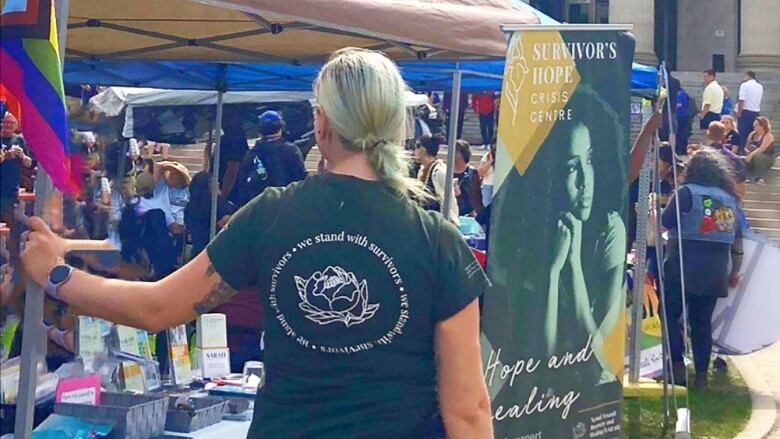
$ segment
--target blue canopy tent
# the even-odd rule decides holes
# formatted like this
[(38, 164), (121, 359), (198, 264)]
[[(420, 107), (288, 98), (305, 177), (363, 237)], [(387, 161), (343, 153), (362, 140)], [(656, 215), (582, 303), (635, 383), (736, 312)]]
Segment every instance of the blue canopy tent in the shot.
[[(65, 71), (65, 81), (69, 84), (84, 84), (89, 83), (116, 86), (143, 87), (170, 89), (252, 91), (310, 91), (321, 64), (294, 65), (288, 64), (228, 64), (194, 61), (104, 61), (82, 60), (66, 60)], [(501, 90), (504, 60), (482, 61), (449, 62), (437, 61), (402, 61), (398, 63), (408, 84), (416, 91), (449, 90), (452, 86), (453, 72), (457, 69), (463, 73), (461, 88), (466, 91)], [(631, 85), (633, 90), (655, 90), (657, 86), (657, 72), (654, 67), (633, 63)]]
[[(326, 8), (317, 0), (282, 2), (271, 0), (171, 0), (161, 3), (155, 0), (139, 0), (134, 2), (71, 0), (68, 18), (68, 40), (64, 78), (67, 83), (200, 90), (215, 90), (217, 94), (217, 132), (221, 128), (222, 94), (226, 91), (291, 91), (310, 90), (317, 72), (330, 53), (342, 47), (352, 46), (384, 51), (402, 67), (404, 77), (415, 91), (452, 89), (451, 114), (458, 113), (460, 90), (500, 90), (506, 46), (505, 37), (500, 28), (504, 23), (554, 25), (556, 21), (518, 0), (442, 0), (435, 2), (414, 2), (329, 0)], [(655, 75), (647, 75), (649, 68), (637, 68), (636, 88), (655, 88)], [(449, 140), (450, 152), (454, 146), (456, 130), (451, 126)], [(216, 140), (214, 166), (218, 167), (219, 138)], [(445, 211), (453, 200), (448, 191), (444, 201)], [(454, 156), (450, 154), (448, 166), (453, 167)], [(452, 37), (457, 27), (457, 38)]]

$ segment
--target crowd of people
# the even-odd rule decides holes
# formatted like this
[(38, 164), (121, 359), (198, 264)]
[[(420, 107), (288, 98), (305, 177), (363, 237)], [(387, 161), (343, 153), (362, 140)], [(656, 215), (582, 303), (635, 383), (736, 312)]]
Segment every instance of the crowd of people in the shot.
[[(233, 214), (269, 187), (285, 187), (308, 176), (303, 159), (311, 148), (285, 141), (286, 124), (279, 112), (266, 110), (257, 120), (259, 139), (250, 148), (240, 107), (226, 106), (219, 155), (219, 170), (214, 169), (213, 142), (207, 143), (203, 155), (201, 172), (193, 173), (183, 164), (171, 159), (171, 145), (145, 137), (125, 138), (99, 114), (90, 111), (90, 120), (96, 128), (92, 131), (72, 131), (71, 152), (78, 152), (82, 187), (81, 195), (64, 197), (65, 217), (63, 227), (56, 231), (69, 238), (103, 240), (120, 251), (120, 263), (112, 267), (90, 265), (84, 261), (70, 261), (80, 267), (88, 266), (92, 271), (107, 276), (136, 280), (155, 281), (166, 277), (203, 251), (211, 240), (212, 181), (217, 178), (216, 232), (225, 227)], [(446, 143), (447, 111), (437, 93), (431, 93), (429, 103), (414, 110), (412, 119), (419, 128), (407, 134), (406, 150), (414, 164), (408, 175), (420, 182), (426, 194), (418, 200), (429, 210), (442, 211), (446, 190), (450, 190), (451, 208), (444, 216), (457, 225), (459, 216), (472, 216), (488, 227), (492, 171), (495, 152), (494, 127), (495, 95), (487, 92), (465, 97), (464, 106), (470, 105), (479, 113), (484, 144), (489, 146), (478, 169), (471, 165), (472, 146), (462, 138), (456, 143), (455, 184), (446, 189), (446, 165), (439, 157), (439, 148)], [(9, 251), (2, 261), (5, 273), (4, 304), (5, 317), (9, 311), (21, 317), (26, 280), (18, 259), (18, 237), (23, 228), (14, 215), (20, 192), (32, 194), (36, 163), (15, 116), (9, 112), (3, 118), (2, 191), (2, 221), (13, 229), (7, 244)], [(258, 356), (245, 346), (258, 346), (261, 327), (243, 323), (257, 319), (245, 317), (262, 313), (256, 292), (248, 289), (234, 299), (240, 306), (225, 305), (222, 311), (229, 313), (230, 337), (234, 365), (238, 368), (246, 361)], [(71, 331), (52, 329), (52, 339), (72, 341), (56, 348), (60, 361), (73, 349)], [(19, 355), (21, 333), (18, 329), (13, 346), (4, 346), (7, 355)], [(317, 173), (327, 172), (329, 167), (324, 157)], [(165, 344), (164, 334), (160, 332), (159, 347)]]
[(740, 86), (736, 104), (732, 104), (727, 89), (717, 81), (717, 72), (711, 69), (704, 71), (705, 87), (702, 94), (700, 108), (696, 104), (696, 100), (680, 86), (676, 92), (677, 154), (687, 154), (689, 148), (695, 148), (697, 144), (689, 145), (693, 120), (698, 116), (699, 120), (699, 128), (703, 131), (707, 131), (713, 122), (720, 122), (725, 128), (725, 137), (721, 142), (733, 153), (743, 158), (748, 172), (748, 179), (754, 183), (765, 184), (765, 179), (779, 152), (775, 148), (771, 122), (767, 117), (761, 115), (761, 106), (764, 93), (762, 84), (757, 81), (755, 72), (747, 71)]
[[(676, 128), (678, 148), (674, 152), (669, 142), (662, 142), (659, 151), (660, 186), (655, 188), (651, 201), (659, 203), (664, 210), (660, 223), (669, 233), (665, 260), (661, 261), (665, 289), (666, 313), (673, 366), (670, 375), (675, 383), (686, 385), (688, 381), (684, 363), (683, 314), (687, 314), (693, 351), (696, 387), (706, 387), (712, 352), (712, 316), (717, 300), (728, 295), (729, 288), (738, 285), (743, 252), (742, 235), (749, 227), (742, 205), (749, 184), (763, 184), (778, 155), (770, 121), (760, 114), (763, 88), (752, 71), (747, 72), (740, 87), (736, 105), (729, 109), (728, 93), (717, 81), (716, 71), (704, 71), (705, 86), (700, 107), (696, 106), (695, 100), (676, 82)], [(636, 140), (632, 154), (632, 171), (629, 178), (632, 183), (632, 207), (638, 200), (638, 171), (651, 136), (661, 125), (661, 111), (653, 114)], [(654, 277), (659, 278), (653, 237), (648, 237), (648, 266)], [(691, 126), (697, 116), (704, 139), (699, 143), (690, 143)], [(636, 235), (636, 210), (631, 208), (630, 236), (637, 238), (636, 246), (643, 241)], [(715, 366), (722, 371), (727, 363), (716, 357)]]
[[(72, 163), (80, 166), (81, 194), (63, 196), (63, 226), (56, 231), (69, 238), (99, 240), (109, 244), (105, 247), (119, 250), (121, 263), (110, 267), (92, 264), (89, 269), (107, 276), (152, 281), (164, 278), (202, 251), (210, 240), (211, 193), (212, 175), (210, 144), (206, 149), (202, 171), (193, 175), (185, 165), (169, 159), (170, 145), (146, 139), (123, 138), (107, 123), (96, 116), (96, 131), (72, 131), (70, 149), (79, 158)], [(235, 211), (269, 186), (286, 186), (307, 176), (299, 147), (283, 140), (284, 121), (279, 113), (267, 110), (259, 119), (260, 139), (249, 149), (248, 140), (237, 118), (227, 117), (221, 141), (220, 192), (217, 205), (217, 229), (222, 228)], [(21, 317), (26, 279), (19, 260), (19, 237), (23, 227), (16, 211), (21, 194), (33, 195), (36, 164), (32, 151), (25, 142), (16, 116), (6, 111), (2, 126), (2, 153), (0, 157), (1, 192), (0, 201), (2, 220), (11, 230), (2, 257), (3, 279), (3, 321), (10, 313)], [(73, 349), (70, 331), (52, 331), (55, 340), (71, 342), (57, 348), (60, 357), (68, 357), (67, 351)], [(20, 328), (11, 346), (4, 346), (4, 355), (19, 355), (21, 334)], [(85, 262), (72, 260), (73, 265), (84, 266)], [(62, 316), (50, 316), (50, 323)], [(237, 359), (234, 364), (243, 364), (243, 359)]]
[[(243, 203), (247, 191), (266, 188), (240, 209), (204, 251), (169, 275), (150, 283), (104, 278), (64, 264), (57, 248), (63, 240), (38, 218), (29, 219), (23, 258), (28, 273), (37, 283), (45, 283), (54, 264), (71, 274), (49, 293), (69, 306), (116, 323), (156, 331), (183, 323), (232, 302), (247, 287), (269, 307), (262, 311), (281, 319), (298, 335), (290, 338), (281, 325), (269, 325), (265, 332), (267, 384), (260, 389), (249, 437), (306, 436), (445, 437), (478, 437), (492, 437), (489, 397), (481, 369), (477, 299), (489, 284), (451, 218), (425, 212), (418, 203), (434, 202), (445, 189), (438, 182), (446, 169), (437, 164), (435, 139), (421, 139), (415, 150), (421, 166), (419, 179), (410, 177), (402, 135), (407, 114), (403, 99), (406, 86), (395, 64), (377, 52), (349, 48), (334, 54), (319, 74), (316, 85), (315, 129), (317, 144), (329, 171), (281, 189), (272, 185), (289, 181), (301, 166), (273, 166), (288, 154), (299, 162), (302, 156), (276, 138), (282, 120), (271, 113), (260, 116), (269, 126), (258, 143), (234, 166), (227, 160), (220, 190), (228, 202)], [(134, 178), (150, 201), (163, 196), (181, 179), (166, 180), (173, 168), (155, 163)], [(146, 211), (144, 216), (156, 213), (165, 224), (163, 207)], [(234, 173), (233, 189), (225, 191), (231, 166)], [(195, 189), (184, 212), (185, 223)], [(312, 379), (325, 373), (327, 380)], [(335, 385), (340, 398), (332, 397)]]
[[(373, 384), (404, 402), (403, 392), (417, 395), (417, 411), (383, 400), (401, 427), (427, 431), (438, 410), (433, 385), (439, 384), (441, 414), (448, 429), (477, 433), (474, 438), (490, 430), (489, 404), (480, 367), (478, 315), (475, 300), (488, 284), (453, 225), (467, 215), (489, 229), (496, 152), (495, 123), (499, 103), (491, 91), (462, 97), (479, 116), (481, 145), (486, 150), (478, 167), (472, 165), (472, 145), (460, 138), (455, 145), (454, 185), (448, 186), (447, 166), (439, 157), (446, 127), (446, 100), (435, 96), (414, 114), (424, 123), (404, 127), (403, 83), (393, 63), (372, 51), (349, 50), (336, 53), (318, 77), (318, 106), (314, 107), (316, 140), (323, 157), (318, 176), (309, 176), (304, 163), (305, 151), (284, 139), (285, 121), (277, 111), (265, 111), (258, 119), (260, 137), (250, 149), (240, 115), (226, 108), (217, 168), (211, 142), (204, 150), (203, 170), (193, 175), (186, 166), (170, 159), (170, 146), (147, 139), (126, 139), (104, 126), (93, 132), (73, 132), (72, 148), (81, 152), (83, 193), (63, 200), (64, 212), (73, 212), (59, 235), (108, 241), (121, 253), (121, 264), (111, 268), (71, 256), (65, 263), (120, 282), (100, 283), (99, 277), (80, 272), (57, 293), (62, 302), (124, 324), (160, 330), (212, 310), (227, 313), (231, 363), (235, 369), (260, 355), (263, 313), (283, 315), (284, 303), (265, 310), (261, 303), (282, 303), (282, 297), (302, 297), (306, 318), (321, 325), (340, 320), (346, 328), (375, 318), (384, 320), (398, 318), (385, 313), (397, 306), (396, 286), (418, 294), (400, 308), (417, 307), (427, 310), (411, 317), (416, 328), (427, 328), (423, 338), (434, 343), (400, 342), (398, 348), (410, 355), (387, 372), (383, 352), (358, 364), (328, 363), (335, 380), (347, 382), (358, 365), (381, 379)], [(681, 269), (685, 274), (697, 384), (704, 387), (712, 349), (710, 320), (715, 304), (738, 280), (742, 232), (746, 226), (740, 207), (747, 183), (763, 183), (778, 153), (769, 119), (760, 115), (762, 89), (753, 72), (747, 72), (732, 112), (714, 71), (708, 70), (700, 108), (681, 86), (674, 92), (677, 124), (677, 151), (668, 142), (660, 145), (660, 200), (666, 208), (660, 222), (672, 232), (664, 268), (672, 356), (678, 377), (682, 376), (683, 337), (676, 324), (683, 312)], [(20, 315), (27, 274), (20, 269), (18, 221), (13, 214), (21, 189), (32, 192), (35, 160), (12, 113), (5, 113), (2, 126), (0, 214), (12, 229), (3, 261), (3, 274), (16, 280), (3, 283), (3, 302)], [(272, 432), (288, 428), (329, 428), (295, 414), (296, 390), (312, 385), (305, 375), (319, 373), (317, 361), (295, 349), (300, 340), (283, 337), (276, 325), (266, 334), (277, 347), (277, 354), (266, 358), (275, 371), (301, 370), (269, 377), (268, 406), (259, 405), (254, 428)], [(309, 238), (342, 231), (362, 237), (417, 279), (400, 280), (386, 260), (389, 276), (345, 246), (326, 254)], [(44, 282), (54, 262), (61, 263), (52, 243), (61, 239), (41, 223), (32, 222), (33, 238), (25, 256), (31, 281)], [(629, 181), (636, 196), (638, 170), (651, 137), (662, 125), (660, 113), (653, 114), (634, 145)], [(325, 296), (331, 282), (360, 282), (355, 273), (363, 273), (383, 288), (372, 289), (370, 306), (367, 291), (349, 297)], [(259, 273), (283, 273), (288, 264), (313, 278), (294, 277), (293, 283), (269, 284)], [(340, 425), (348, 425), (350, 410), (371, 400), (355, 388), (341, 408)], [(703, 145), (688, 145), (691, 127), (697, 116), (709, 140)], [(386, 386), (398, 372), (431, 386)], [(48, 326), (50, 339), (68, 350), (74, 349), (64, 331)], [(211, 231), (213, 180), (217, 179), (216, 229), (224, 231), (214, 240)], [(365, 100), (366, 90), (379, 90), (388, 102)], [(676, 155), (688, 155), (674, 182)], [(310, 332), (311, 341), (327, 346), (329, 338)], [(422, 214), (412, 203), (443, 216)], [(10, 353), (19, 354), (20, 331)], [(62, 318), (67, 306), (50, 311)], [(336, 261), (325, 267), (314, 266), (322, 260)], [(307, 387), (309, 394), (329, 389)], [(407, 168), (406, 157), (413, 156), (414, 165)], [(393, 429), (376, 433), (409, 433)], [(434, 352), (442, 357), (434, 367)], [(149, 281), (146, 287), (130, 281)], [(426, 285), (437, 285), (435, 294)], [(438, 367), (439, 376), (428, 373)]]

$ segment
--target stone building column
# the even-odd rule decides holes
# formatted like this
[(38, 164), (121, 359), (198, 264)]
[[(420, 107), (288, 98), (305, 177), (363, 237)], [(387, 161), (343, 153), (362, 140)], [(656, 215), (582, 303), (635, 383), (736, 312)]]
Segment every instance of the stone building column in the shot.
[(654, 47), (655, 7), (655, 0), (611, 0), (609, 3), (609, 22), (617, 24), (629, 23), (633, 24), (633, 34), (636, 40), (635, 62), (652, 65), (657, 63)]
[(778, 7), (780, 3), (776, 0), (741, 0), (741, 25), (740, 30), (741, 46), (737, 61), (738, 68), (742, 70), (771, 70), (775, 71), (780, 70), (780, 19), (778, 19)]

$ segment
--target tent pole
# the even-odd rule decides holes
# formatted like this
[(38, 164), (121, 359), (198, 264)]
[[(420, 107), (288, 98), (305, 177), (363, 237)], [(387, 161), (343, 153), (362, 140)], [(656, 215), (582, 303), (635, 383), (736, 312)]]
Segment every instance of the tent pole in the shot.
[(462, 73), (458, 63), (453, 74), (452, 94), (449, 119), (448, 147), (447, 160), (444, 201), (442, 213), (444, 214), (445, 218), (449, 218), (450, 205), (454, 202), (452, 189), (454, 177), (453, 173), (455, 162), (455, 144), (457, 140), (458, 126), (458, 117), (460, 109), (460, 101)]
[(213, 173), (211, 193), (211, 204), (210, 229), (210, 239), (213, 239), (216, 233), (217, 211), (217, 202), (219, 194), (219, 180), (220, 158), (220, 151), (222, 135), (222, 127), (223, 105), (224, 92), (221, 88), (217, 93), (217, 101), (215, 130), (215, 140), (212, 152), (213, 160)]
[(632, 294), (632, 313), (629, 337), (629, 383), (634, 384), (639, 383), (641, 360), (641, 344), (642, 330), (641, 323), (643, 311), (645, 280), (647, 272), (647, 237), (649, 202), (648, 198), (650, 190), (653, 152), (655, 145), (646, 152), (643, 166), (639, 178), (639, 192), (637, 204), (637, 223), (635, 240), (636, 254), (636, 260), (634, 274), (634, 284)]
[[(38, 364), (43, 361), (46, 354), (47, 339), (41, 323), (43, 319), (44, 294), (42, 288), (33, 282), (27, 281), (23, 320), (23, 331), (19, 383), (16, 405), (16, 414), (14, 428), (16, 438), (29, 439), (32, 435), (34, 416)], [(55, 192), (52, 180), (43, 169), (39, 166), (35, 187), (36, 198), (35, 205), (35, 215), (43, 217), (46, 212), (46, 205)], [(64, 60), (67, 30), (67, 21), (69, 5), (69, 0), (55, 0), (55, 16), (57, 25), (60, 62), (60, 67), (64, 67)]]

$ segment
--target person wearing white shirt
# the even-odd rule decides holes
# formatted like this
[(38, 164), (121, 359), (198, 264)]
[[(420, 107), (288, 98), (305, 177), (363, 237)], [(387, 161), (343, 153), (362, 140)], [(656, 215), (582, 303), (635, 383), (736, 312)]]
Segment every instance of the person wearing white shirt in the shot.
[(494, 142), (489, 152), (483, 155), (480, 161), (479, 174), (482, 180), (482, 194), (483, 206), (486, 207), (490, 205), (492, 201), (493, 195), (494, 174), (495, 174), (494, 166), (495, 162), (496, 145)]
[(724, 93), (723, 89), (716, 79), (716, 72), (712, 69), (704, 70), (704, 80), (706, 84), (702, 97), (702, 106), (700, 114), (700, 129), (706, 130), (711, 122), (720, 120), (720, 114), (723, 107), (724, 97)]
[(743, 150), (747, 141), (747, 134), (752, 130), (754, 121), (760, 114), (760, 109), (763, 96), (763, 86), (756, 81), (756, 74), (752, 71), (747, 71), (744, 82), (740, 85), (737, 105), (738, 129), (743, 131), (745, 134), (742, 139), (742, 143), (740, 146)]

